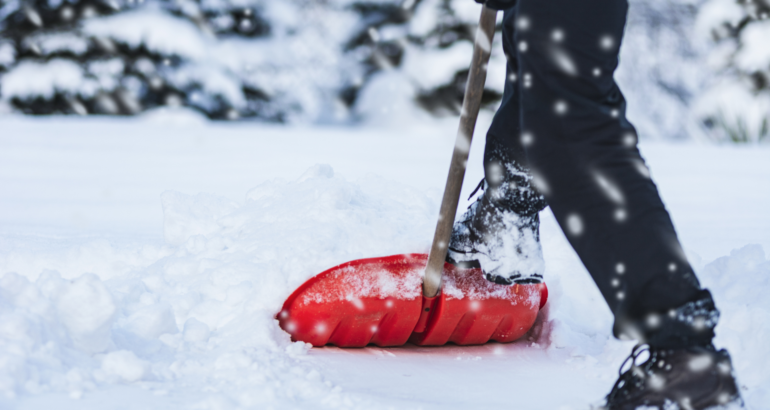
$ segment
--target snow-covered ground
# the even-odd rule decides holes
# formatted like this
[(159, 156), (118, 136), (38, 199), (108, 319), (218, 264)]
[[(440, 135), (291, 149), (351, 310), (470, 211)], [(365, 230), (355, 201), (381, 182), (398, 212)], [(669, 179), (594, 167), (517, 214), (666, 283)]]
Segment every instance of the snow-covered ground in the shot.
[[(272, 318), (290, 292), (310, 276), (334, 265), (357, 258), (428, 250), (454, 137), (454, 121), (420, 127), (384, 129), (328, 128), (285, 128), (239, 124), (208, 124), (186, 114), (147, 116), (141, 120), (27, 119), (0, 117), (0, 409), (232, 409), (267, 408), (584, 409), (608, 391), (631, 345), (610, 338), (611, 314), (547, 209), (543, 214), (542, 236), (551, 296), (537, 333), (509, 345), (341, 349), (333, 347), (314, 349), (292, 342)], [(770, 409), (770, 375), (763, 369), (770, 359), (766, 344), (770, 337), (770, 262), (764, 252), (770, 250), (770, 149), (764, 147), (707, 146), (654, 143), (641, 146), (693, 264), (723, 310), (716, 343), (731, 350), (745, 398), (754, 409)], [(482, 138), (476, 138), (465, 186), (469, 192), (481, 177)]]

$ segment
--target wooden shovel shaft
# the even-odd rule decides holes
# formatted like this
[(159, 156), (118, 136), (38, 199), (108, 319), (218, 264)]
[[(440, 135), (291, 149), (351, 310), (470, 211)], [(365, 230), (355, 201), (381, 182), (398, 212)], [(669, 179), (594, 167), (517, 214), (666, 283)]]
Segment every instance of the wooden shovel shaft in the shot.
[(475, 126), (481, 103), (485, 83), (487, 67), (491, 51), (492, 40), (494, 35), (497, 12), (483, 5), (479, 25), (476, 34), (473, 55), (464, 97), (459, 127), (441, 206), (436, 229), (424, 277), (423, 288), (423, 296), (428, 297), (433, 297), (437, 295), (440, 289), (444, 263), (458, 205)]

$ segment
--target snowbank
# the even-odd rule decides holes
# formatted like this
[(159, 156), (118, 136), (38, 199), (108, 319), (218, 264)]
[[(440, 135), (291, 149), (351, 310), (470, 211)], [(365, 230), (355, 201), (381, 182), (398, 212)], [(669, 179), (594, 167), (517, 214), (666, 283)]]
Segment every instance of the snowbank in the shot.
[[(711, 289), (721, 310), (721, 318), (717, 330), (716, 344), (728, 348), (732, 354), (734, 363), (745, 398), (758, 409), (763, 408), (770, 402), (770, 373), (766, 372), (758, 363), (770, 363), (770, 352), (765, 341), (770, 340), (770, 300), (766, 295), (770, 287), (770, 261), (761, 245), (747, 245), (706, 265), (699, 273), (703, 285)], [(764, 386), (759, 388), (751, 388), (755, 386)]]
[[(29, 279), (15, 273), (4, 273), (0, 282), (0, 392), (7, 397), (63, 391), (74, 397), (115, 384), (137, 384), (147, 387), (205, 379), (233, 392), (233, 405), (248, 406), (289, 402), (303, 403), (344, 403), (346, 398), (325, 381), (317, 369), (294, 358), (308, 350), (303, 343), (292, 343), (273, 318), (287, 296), (305, 280), (322, 269), (364, 255), (409, 251), (424, 252), (426, 245), (421, 239), (431, 231), (437, 203), (422, 193), (374, 179), (356, 185), (336, 175), (327, 164), (310, 168), (298, 181), (268, 181), (249, 191), (244, 202), (238, 203), (211, 195), (167, 192), (162, 195), (167, 245), (154, 250), (159, 258), (145, 267), (113, 276), (85, 273), (68, 281), (54, 270)], [(74, 252), (87, 252), (87, 246), (75, 246)], [(90, 258), (114, 258), (107, 252)]]

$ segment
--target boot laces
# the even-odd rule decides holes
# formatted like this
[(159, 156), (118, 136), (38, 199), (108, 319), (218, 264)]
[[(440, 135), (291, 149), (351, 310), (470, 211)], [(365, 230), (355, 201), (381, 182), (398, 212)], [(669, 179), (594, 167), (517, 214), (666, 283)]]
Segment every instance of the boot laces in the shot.
[[(619, 399), (623, 396), (629, 395), (632, 391), (637, 390), (642, 388), (646, 379), (646, 371), (641, 367), (650, 367), (656, 360), (657, 355), (649, 345), (645, 344), (637, 344), (633, 349), (630, 355), (622, 363), (618, 371), (619, 377), (607, 397), (608, 404), (615, 399)], [(649, 359), (641, 365), (637, 365), (637, 361), (644, 352), (649, 353)], [(630, 367), (625, 371), (623, 370), (630, 362)]]
[(469, 200), (480, 190), (484, 190), (485, 188), (485, 178), (482, 178), (480, 182), (477, 186), (472, 192), (469, 196), (468, 199)]

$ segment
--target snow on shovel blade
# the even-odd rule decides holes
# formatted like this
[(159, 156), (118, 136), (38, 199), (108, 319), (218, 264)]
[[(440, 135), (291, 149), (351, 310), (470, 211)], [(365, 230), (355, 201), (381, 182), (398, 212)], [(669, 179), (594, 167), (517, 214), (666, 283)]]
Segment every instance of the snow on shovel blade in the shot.
[(547, 287), (543, 284), (505, 286), (494, 284), (484, 279), (482, 273), (476, 269), (464, 270), (445, 263), (442, 292), (432, 299), (422, 296), (422, 276), (427, 260), (426, 254), (407, 254), (377, 258), (356, 260), (332, 268), (308, 280), (289, 297), (277, 317), (281, 327), (292, 336), (292, 340), (310, 343), (314, 346), (335, 345), (342, 347), (362, 347), (372, 343), (378, 346), (399, 346), (409, 342), (419, 345), (441, 345), (451, 342), (459, 345), (482, 344), (491, 340), (510, 343), (525, 334), (533, 325), (538, 312), (547, 300)]

